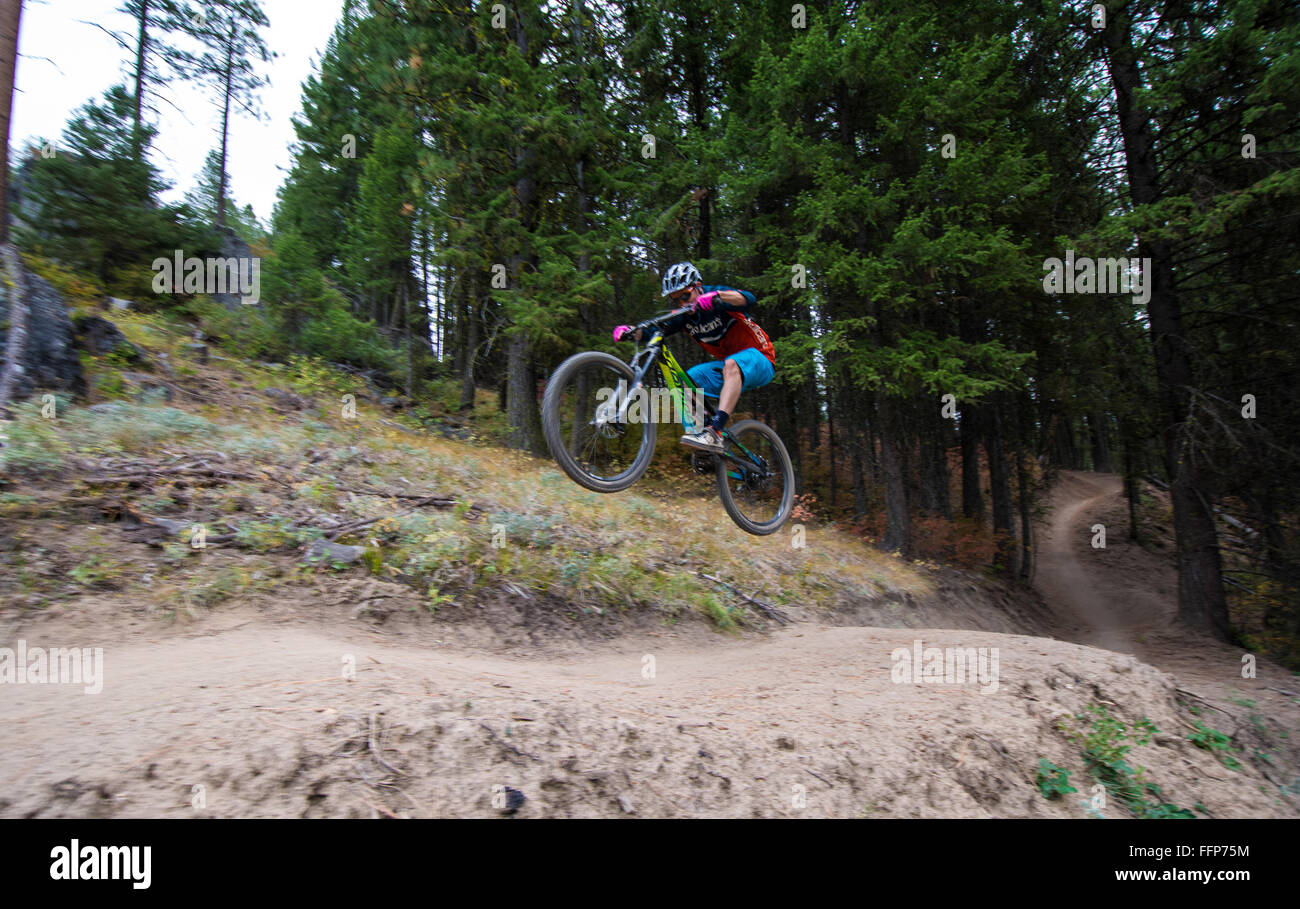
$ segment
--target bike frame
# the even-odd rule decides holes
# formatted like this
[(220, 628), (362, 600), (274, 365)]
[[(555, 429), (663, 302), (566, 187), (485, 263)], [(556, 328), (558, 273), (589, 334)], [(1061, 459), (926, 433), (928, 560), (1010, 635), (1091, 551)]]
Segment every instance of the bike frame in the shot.
[[(690, 409), (686, 406), (685, 394), (688, 389), (701, 401), (706, 414), (711, 415), (714, 411), (706, 395), (676, 360), (671, 351), (663, 345), (664, 337), (659, 329), (655, 328), (654, 333), (644, 349), (638, 350), (631, 362), (634, 378), (627, 395), (620, 405), (617, 418), (620, 423), (626, 422), (627, 413), (633, 395), (638, 388), (646, 387), (645, 378), (657, 359), (665, 384), (669, 388), (678, 407), (684, 430), (689, 433), (700, 429), (693, 420), (686, 419)], [(723, 438), (741, 450), (749, 458), (748, 463), (727, 450), (714, 456), (727, 459), (745, 470), (757, 468), (765, 475), (768, 468), (766, 460), (750, 451), (725, 428), (722, 433)], [(744, 474), (729, 470), (728, 475), (734, 479), (742, 479)]]
[(646, 379), (656, 361), (666, 386), (670, 391), (684, 430), (688, 432), (697, 431), (700, 427), (693, 417), (692, 409), (687, 405), (686, 394), (689, 389), (699, 402), (705, 418), (711, 415), (712, 411), (706, 396), (686, 371), (676, 360), (671, 351), (662, 345), (662, 336), (657, 332), (644, 349), (633, 358), (634, 380), (629, 390), (629, 396), (620, 409), (620, 419), (625, 419), (632, 393), (637, 389), (648, 386)]

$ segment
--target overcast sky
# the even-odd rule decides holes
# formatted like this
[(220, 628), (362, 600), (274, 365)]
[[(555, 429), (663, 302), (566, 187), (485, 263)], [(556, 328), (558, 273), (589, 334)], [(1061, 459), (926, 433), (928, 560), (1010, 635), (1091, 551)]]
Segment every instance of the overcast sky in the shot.
[[(72, 113), (91, 98), (98, 99), (114, 82), (126, 82), (134, 58), (91, 22), (117, 32), (134, 35), (132, 20), (116, 10), (122, 0), (27, 0), (23, 7), (11, 136), (13, 154), (39, 138), (57, 141)], [(290, 118), (300, 109), (301, 83), (316, 67), (341, 12), (342, 0), (261, 0), (271, 26), (262, 33), (267, 46), (278, 55), (263, 71), (272, 80), (259, 96), (265, 117), (260, 123), (241, 113), (231, 119), (228, 168), (233, 196), (240, 206), (249, 203), (263, 220), (270, 217), (277, 189), (291, 164), (291, 146), (295, 139)], [(173, 187), (163, 198), (177, 201), (192, 186), (208, 152), (219, 143), (220, 109), (197, 85), (175, 83), (163, 92), (175, 107), (160, 100), (155, 124), (159, 131), (152, 160)]]

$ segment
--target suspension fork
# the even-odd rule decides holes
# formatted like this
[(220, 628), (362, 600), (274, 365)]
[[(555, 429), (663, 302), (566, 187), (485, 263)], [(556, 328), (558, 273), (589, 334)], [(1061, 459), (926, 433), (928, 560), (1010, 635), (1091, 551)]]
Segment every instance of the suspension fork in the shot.
[(634, 368), (634, 376), (632, 384), (628, 387), (628, 393), (620, 403), (616, 421), (620, 424), (626, 423), (627, 413), (632, 399), (637, 390), (644, 387), (644, 378), (654, 363), (660, 348), (652, 341), (645, 351), (646, 356), (644, 363)]

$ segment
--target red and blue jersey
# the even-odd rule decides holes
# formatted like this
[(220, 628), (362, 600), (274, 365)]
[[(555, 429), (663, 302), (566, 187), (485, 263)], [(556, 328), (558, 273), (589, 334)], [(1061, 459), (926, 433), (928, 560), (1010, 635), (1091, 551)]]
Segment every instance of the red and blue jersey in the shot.
[(661, 324), (661, 330), (665, 337), (683, 330), (716, 359), (723, 359), (744, 349), (755, 348), (775, 364), (774, 346), (764, 331), (748, 314), (756, 301), (751, 292), (720, 285), (704, 285), (702, 293), (721, 291), (738, 291), (747, 301), (742, 305), (730, 305), (716, 297), (710, 309), (683, 312)]

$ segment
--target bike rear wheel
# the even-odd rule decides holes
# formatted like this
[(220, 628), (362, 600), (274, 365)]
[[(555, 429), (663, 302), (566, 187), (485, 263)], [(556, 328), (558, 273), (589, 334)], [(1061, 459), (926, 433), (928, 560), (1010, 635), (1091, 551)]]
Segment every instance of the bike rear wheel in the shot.
[(653, 457), (657, 433), (656, 424), (645, 417), (632, 422), (616, 420), (623, 399), (632, 393), (633, 371), (629, 365), (607, 353), (590, 351), (573, 355), (559, 366), (548, 382), (542, 404), (543, 430), (553, 457), (571, 479), (588, 489), (604, 493), (621, 491), (635, 483), (644, 473)]
[(768, 535), (780, 529), (789, 517), (793, 507), (794, 487), (793, 466), (783, 442), (774, 430), (758, 420), (742, 420), (727, 428), (727, 451), (735, 457), (717, 456), (717, 482), (722, 503), (728, 514), (740, 528), (754, 535)]

